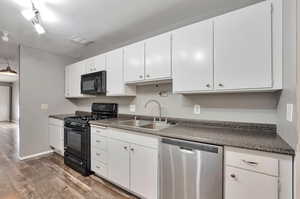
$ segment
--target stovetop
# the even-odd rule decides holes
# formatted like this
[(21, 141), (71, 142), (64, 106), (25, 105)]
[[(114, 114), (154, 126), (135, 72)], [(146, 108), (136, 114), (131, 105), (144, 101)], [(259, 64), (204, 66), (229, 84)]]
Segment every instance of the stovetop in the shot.
[(115, 116), (109, 115), (103, 115), (93, 114), (89, 116), (74, 116), (65, 118), (65, 121), (72, 122), (74, 122), (82, 124), (87, 124), (89, 121), (96, 120), (108, 119), (113, 117)]

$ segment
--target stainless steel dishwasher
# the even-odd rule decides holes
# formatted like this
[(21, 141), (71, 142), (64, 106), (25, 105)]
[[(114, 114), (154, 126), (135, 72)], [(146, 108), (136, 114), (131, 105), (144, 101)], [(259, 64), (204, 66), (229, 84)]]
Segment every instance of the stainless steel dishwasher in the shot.
[(162, 138), (160, 148), (160, 199), (222, 199), (223, 195), (223, 147), (212, 145), (198, 143), (166, 138)]

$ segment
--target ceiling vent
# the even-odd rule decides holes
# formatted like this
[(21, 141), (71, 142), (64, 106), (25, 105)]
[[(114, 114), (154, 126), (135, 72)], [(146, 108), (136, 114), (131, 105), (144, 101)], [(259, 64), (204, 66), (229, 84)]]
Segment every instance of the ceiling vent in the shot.
[(78, 36), (72, 36), (70, 39), (72, 42), (83, 45), (87, 45), (86, 46), (94, 42), (92, 41), (90, 41), (84, 38), (82, 38)]

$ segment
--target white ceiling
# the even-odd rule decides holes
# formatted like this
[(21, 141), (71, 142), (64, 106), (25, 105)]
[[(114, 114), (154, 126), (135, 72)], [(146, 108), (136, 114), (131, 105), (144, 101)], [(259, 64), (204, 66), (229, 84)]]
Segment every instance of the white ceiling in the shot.
[[(35, 31), (31, 23), (23, 18), (20, 11), (27, 7), (18, 5), (17, 1), (27, 1), (25, 0), (0, 0), (0, 30), (4, 30), (10, 32), (10, 43), (18, 44), (18, 43), (60, 54), (71, 56), (77, 58), (83, 56), (89, 56), (121, 45), (184, 25), (200, 19), (212, 16), (257, 2), (262, 0), (38, 0), (45, 1), (47, 7), (58, 20), (55, 22), (42, 21), (47, 33), (39, 36)], [(88, 47), (73, 43), (69, 39), (73, 36), (78, 36), (96, 42)], [(1, 49), (5, 45), (0, 41), (0, 53), (3, 53)]]

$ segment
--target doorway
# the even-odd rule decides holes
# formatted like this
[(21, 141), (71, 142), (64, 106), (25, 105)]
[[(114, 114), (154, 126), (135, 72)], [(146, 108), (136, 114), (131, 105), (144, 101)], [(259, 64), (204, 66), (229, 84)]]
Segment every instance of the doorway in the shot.
[(11, 94), (10, 95), (11, 90), (9, 86), (0, 86), (0, 122), (6, 121), (10, 121), (10, 116), (11, 102), (10, 98)]

